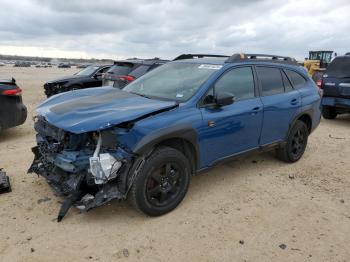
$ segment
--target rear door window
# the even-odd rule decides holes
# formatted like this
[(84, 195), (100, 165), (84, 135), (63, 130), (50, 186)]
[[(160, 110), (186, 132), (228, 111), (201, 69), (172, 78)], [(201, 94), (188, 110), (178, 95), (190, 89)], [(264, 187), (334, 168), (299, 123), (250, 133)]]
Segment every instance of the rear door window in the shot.
[(103, 73), (107, 72), (110, 68), (111, 67), (106, 67), (101, 69), (97, 72), (99, 73)]
[(298, 89), (303, 87), (306, 83), (306, 82), (305, 78), (298, 73), (297, 72), (285, 69), (285, 71), (292, 84), (294, 88)]
[(330, 77), (337, 77), (341, 78), (346, 77), (350, 77), (350, 57), (338, 57), (340, 58), (335, 58), (329, 65), (327, 69), (326, 74)]
[(261, 85), (262, 91), (262, 96), (266, 96), (278, 94), (284, 92), (284, 85), (282, 80), (282, 76), (280, 70), (281, 69), (270, 67), (265, 67), (258, 66), (256, 69)]

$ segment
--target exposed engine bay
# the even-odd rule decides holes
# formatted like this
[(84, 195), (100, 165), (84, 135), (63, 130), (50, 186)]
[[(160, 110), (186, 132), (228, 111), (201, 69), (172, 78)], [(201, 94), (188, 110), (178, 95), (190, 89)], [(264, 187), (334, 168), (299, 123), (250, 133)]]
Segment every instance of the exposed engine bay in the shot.
[(129, 172), (135, 160), (134, 154), (128, 151), (118, 144), (115, 137), (110, 130), (105, 130), (98, 132), (91, 132), (79, 134), (75, 134), (65, 131), (54, 126), (49, 123), (42, 117), (36, 117), (34, 126), (37, 133), (37, 146), (32, 148), (35, 158), (28, 172), (37, 174), (44, 177), (57, 194), (65, 197), (65, 200), (61, 207), (57, 220), (61, 221), (72, 205), (83, 211), (87, 211), (92, 208), (103, 205), (113, 199), (125, 199), (131, 183), (132, 178), (128, 177)]

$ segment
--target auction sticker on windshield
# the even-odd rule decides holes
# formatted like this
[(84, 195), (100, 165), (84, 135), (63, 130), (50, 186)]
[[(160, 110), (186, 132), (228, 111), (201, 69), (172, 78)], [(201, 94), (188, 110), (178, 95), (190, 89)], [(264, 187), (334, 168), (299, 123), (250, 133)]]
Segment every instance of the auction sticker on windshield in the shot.
[(202, 64), (197, 68), (202, 69), (207, 69), (218, 70), (222, 68), (222, 65), (218, 65), (206, 64)]

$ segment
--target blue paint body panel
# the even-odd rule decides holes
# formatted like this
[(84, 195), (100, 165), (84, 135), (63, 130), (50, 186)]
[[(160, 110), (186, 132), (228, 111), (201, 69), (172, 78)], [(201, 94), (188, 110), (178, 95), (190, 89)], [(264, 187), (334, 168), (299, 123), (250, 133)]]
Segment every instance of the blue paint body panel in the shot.
[(77, 90), (59, 94), (52, 97), (45, 101), (37, 107), (37, 114), (44, 116), (47, 121), (60, 128), (73, 133), (78, 134), (86, 132), (102, 130), (121, 123), (135, 119), (154, 112), (175, 106), (175, 102), (162, 101), (149, 99), (136, 95), (111, 87), (100, 87), (96, 88)]
[[(45, 117), (48, 122), (60, 128), (76, 134), (93, 131), (107, 130), (115, 135), (119, 144), (131, 152), (137, 152), (143, 145), (147, 145), (161, 137), (165, 139), (183, 137), (192, 137), (190, 142), (196, 149), (198, 162), (197, 169), (202, 169), (211, 166), (221, 159), (257, 148), (267, 144), (285, 140), (292, 123), (300, 116), (306, 113), (312, 120), (312, 131), (320, 122), (320, 97), (317, 87), (301, 67), (295, 66), (278, 64), (277, 67), (291, 69), (300, 73), (307, 79), (305, 86), (282, 94), (260, 97), (258, 92), (255, 98), (235, 102), (230, 105), (219, 108), (200, 107), (200, 101), (208, 90), (223, 73), (228, 69), (244, 65), (265, 65), (276, 66), (276, 64), (265, 62), (224, 63), (224, 59), (197, 59), (193, 60), (176, 61), (176, 63), (196, 63), (221, 64), (222, 68), (214, 72), (188, 101), (178, 104), (172, 101), (164, 101), (146, 98), (108, 87), (87, 89), (60, 94), (52, 97), (41, 104), (37, 109), (37, 113)], [(132, 127), (128, 128), (118, 126), (119, 123), (133, 121)], [(216, 124), (212, 126), (208, 125), (212, 120)]]

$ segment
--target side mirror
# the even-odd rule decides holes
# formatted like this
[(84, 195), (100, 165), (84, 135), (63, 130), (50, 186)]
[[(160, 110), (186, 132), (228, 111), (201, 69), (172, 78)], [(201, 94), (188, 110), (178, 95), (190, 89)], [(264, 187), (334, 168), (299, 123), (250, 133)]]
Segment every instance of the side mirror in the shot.
[(96, 73), (93, 77), (93, 78), (98, 79), (102, 78), (102, 73)]
[(230, 93), (224, 92), (217, 92), (215, 96), (215, 101), (216, 105), (220, 107), (232, 104), (234, 101), (234, 95)]

